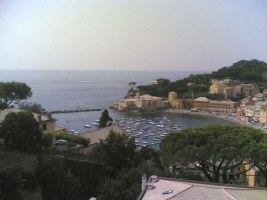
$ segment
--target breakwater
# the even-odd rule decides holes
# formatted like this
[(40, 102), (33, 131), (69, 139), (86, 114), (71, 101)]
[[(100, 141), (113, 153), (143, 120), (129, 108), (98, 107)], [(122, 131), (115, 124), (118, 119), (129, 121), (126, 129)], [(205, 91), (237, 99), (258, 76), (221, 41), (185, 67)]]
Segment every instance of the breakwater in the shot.
[(68, 113), (72, 113), (83, 112), (98, 111), (102, 111), (102, 110), (101, 108), (97, 108), (89, 109), (85, 108), (87, 109), (79, 109), (67, 110), (63, 110), (49, 111), (49, 113), (53, 114)]

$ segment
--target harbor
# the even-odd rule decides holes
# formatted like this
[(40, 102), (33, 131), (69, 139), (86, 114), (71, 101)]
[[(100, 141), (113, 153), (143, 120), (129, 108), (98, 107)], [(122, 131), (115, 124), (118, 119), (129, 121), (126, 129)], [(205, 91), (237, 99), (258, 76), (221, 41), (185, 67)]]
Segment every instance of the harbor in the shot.
[(125, 131), (129, 136), (134, 138), (135, 140), (135, 144), (136, 148), (140, 150), (143, 147), (151, 147), (157, 150), (159, 149), (160, 141), (166, 136), (172, 132), (181, 131), (183, 127), (183, 122), (181, 121), (175, 121), (171, 120), (166, 117), (161, 117), (163, 118), (155, 117), (157, 118), (147, 119), (143, 118), (139, 119), (127, 118), (128, 119), (122, 118), (121, 118), (115, 121), (115, 123), (119, 124)]

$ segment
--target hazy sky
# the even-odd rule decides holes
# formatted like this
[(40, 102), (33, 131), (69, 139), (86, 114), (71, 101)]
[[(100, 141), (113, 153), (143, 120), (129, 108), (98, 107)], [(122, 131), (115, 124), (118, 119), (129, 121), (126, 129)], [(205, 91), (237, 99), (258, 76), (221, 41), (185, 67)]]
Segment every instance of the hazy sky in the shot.
[(215, 70), (243, 59), (256, 59), (267, 61), (267, 0), (115, 0), (0, 0), (0, 69), (77, 69), (102, 70)]

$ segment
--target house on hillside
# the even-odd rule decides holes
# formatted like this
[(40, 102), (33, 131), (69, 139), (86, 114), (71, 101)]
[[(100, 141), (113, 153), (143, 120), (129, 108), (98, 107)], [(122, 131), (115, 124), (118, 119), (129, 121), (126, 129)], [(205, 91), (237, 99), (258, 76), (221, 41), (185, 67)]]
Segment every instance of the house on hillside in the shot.
[(85, 148), (81, 149), (80, 153), (85, 154), (91, 149), (91, 146), (96, 145), (101, 141), (99, 140), (105, 140), (111, 132), (112, 131), (116, 132), (114, 133), (127, 134), (123, 128), (117, 124), (114, 124), (114, 125), (99, 129), (85, 133), (81, 135), (80, 136), (87, 139), (90, 139), (90, 144), (88, 148)]
[(217, 80), (213, 80), (215, 79), (211, 80), (212, 84), (210, 87), (210, 89), (209, 93), (212, 94), (220, 94), (224, 95), (226, 99), (230, 97), (236, 97), (239, 95), (244, 95), (245, 97), (252, 96), (256, 95), (256, 94), (260, 93), (259, 87), (255, 84), (241, 84), (241, 82), (239, 81), (229, 79)]
[[(32, 113), (34, 117), (39, 124), (39, 126), (43, 133), (45, 134), (49, 133), (53, 135), (53, 138), (55, 138), (56, 120), (57, 119), (53, 118), (51, 114), (42, 114)], [(14, 112), (16, 113), (26, 111), (16, 108), (9, 108), (0, 111), (0, 123), (3, 121), (8, 113)]]

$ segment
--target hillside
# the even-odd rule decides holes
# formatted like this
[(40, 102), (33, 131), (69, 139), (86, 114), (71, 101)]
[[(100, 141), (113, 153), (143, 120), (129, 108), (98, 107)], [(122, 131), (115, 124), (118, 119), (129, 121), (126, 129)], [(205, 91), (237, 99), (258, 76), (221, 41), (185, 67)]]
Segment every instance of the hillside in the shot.
[[(178, 97), (183, 98), (194, 98), (200, 96), (207, 96), (210, 98), (214, 98), (208, 95), (210, 84), (210, 79), (219, 79), (229, 78), (240, 81), (244, 83), (254, 83), (258, 85), (263, 88), (267, 88), (267, 64), (266, 62), (253, 59), (254, 60), (242, 60), (235, 63), (231, 66), (222, 68), (217, 71), (211, 72), (213, 73), (190, 75), (183, 79), (172, 82), (166, 81), (162, 82), (157, 85), (144, 85), (138, 86), (139, 90), (142, 94), (146, 93), (151, 95), (163, 97), (167, 97), (169, 92), (174, 91), (178, 93)], [(220, 97), (213, 97), (216, 98), (222, 98)], [(128, 92), (133, 92), (132, 90)]]
[(248, 60), (250, 61), (242, 60), (233, 64), (232, 66), (228, 67), (224, 67), (220, 69), (216, 72), (212, 72), (211, 75), (212, 78), (222, 79), (226, 77), (227, 77), (244, 82), (262, 82), (267, 80), (266, 78), (267, 72), (267, 63), (257, 60), (253, 59), (255, 60)]

